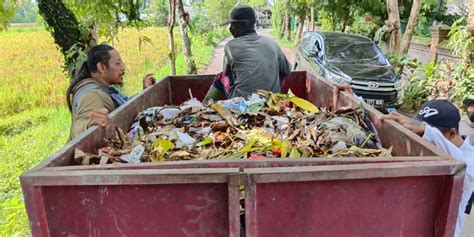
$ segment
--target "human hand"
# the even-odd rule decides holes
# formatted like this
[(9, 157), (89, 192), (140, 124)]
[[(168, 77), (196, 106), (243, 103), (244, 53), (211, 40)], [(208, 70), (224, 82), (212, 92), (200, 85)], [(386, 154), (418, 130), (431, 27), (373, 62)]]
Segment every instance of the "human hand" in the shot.
[(153, 74), (148, 74), (144, 76), (143, 81), (143, 89), (145, 89), (155, 84), (156, 83), (156, 79)]
[(382, 120), (392, 120), (397, 122), (401, 125), (415, 133), (421, 136), (423, 135), (426, 127), (427, 126), (423, 123), (414, 119), (409, 118), (401, 114), (396, 112), (392, 112), (391, 114), (385, 115), (382, 116)]
[(344, 83), (342, 84), (337, 84), (335, 85), (335, 89), (333, 93), (333, 109), (336, 109), (337, 103), (338, 105), (338, 100), (340, 91), (343, 91), (352, 94), (352, 89), (349, 83)]
[(90, 114), (88, 125), (88, 127), (95, 125), (98, 125), (103, 127), (107, 129), (110, 126), (109, 121), (108, 115), (109, 111), (108, 110), (104, 108), (99, 108), (101, 109), (94, 109)]

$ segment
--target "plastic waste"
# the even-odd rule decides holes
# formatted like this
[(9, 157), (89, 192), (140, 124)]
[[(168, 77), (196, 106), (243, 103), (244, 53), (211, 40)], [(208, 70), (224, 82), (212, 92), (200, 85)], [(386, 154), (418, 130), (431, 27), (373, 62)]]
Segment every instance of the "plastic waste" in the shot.
[(128, 154), (120, 156), (119, 159), (125, 162), (135, 164), (140, 163), (141, 161), (140, 159), (142, 155), (145, 150), (145, 147), (141, 145), (137, 145), (139, 146), (134, 147), (132, 151)]

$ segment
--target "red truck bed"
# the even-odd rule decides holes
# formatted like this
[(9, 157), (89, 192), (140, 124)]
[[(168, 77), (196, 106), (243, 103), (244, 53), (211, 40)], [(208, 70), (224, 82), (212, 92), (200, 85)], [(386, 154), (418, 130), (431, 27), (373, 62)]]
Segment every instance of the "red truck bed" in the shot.
[[(91, 153), (101, 147), (105, 136), (112, 136), (114, 131), (96, 127), (90, 129), (67, 144), (59, 151), (20, 177), (33, 236), (240, 236), (241, 225), (248, 236), (452, 236), (461, 195), (465, 165), (452, 159), (431, 145), (394, 122), (389, 121), (381, 122), (377, 119), (381, 114), (369, 106), (365, 105), (385, 147), (393, 146), (393, 158), (314, 158), (286, 159), (277, 158), (254, 161), (246, 160), (213, 160), (109, 165), (80, 166), (74, 164), (73, 154), (76, 147)], [(112, 127), (119, 127), (126, 131), (139, 111), (152, 106), (168, 104), (178, 104), (189, 99), (188, 88), (199, 99), (203, 98), (213, 79), (213, 75), (164, 77), (157, 85), (146, 90), (110, 114)], [(322, 107), (331, 106), (333, 87), (322, 80), (303, 72), (292, 72), (285, 83), (297, 96), (305, 98)], [(348, 93), (341, 93), (339, 106), (359, 106), (360, 102)], [(245, 223), (240, 221), (239, 189), (241, 185), (245, 186)]]

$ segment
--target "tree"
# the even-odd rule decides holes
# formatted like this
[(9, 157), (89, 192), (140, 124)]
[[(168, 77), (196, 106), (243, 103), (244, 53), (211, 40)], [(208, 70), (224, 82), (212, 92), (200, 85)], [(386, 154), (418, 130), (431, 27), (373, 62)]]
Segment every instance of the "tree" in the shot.
[(169, 13), (167, 27), (168, 27), (169, 39), (169, 53), (168, 53), (170, 60), (170, 74), (172, 75), (176, 75), (176, 50), (174, 42), (174, 36), (173, 31), (175, 23), (176, 5), (176, 0), (169, 0)]
[(287, 40), (290, 41), (291, 39), (291, 31), (292, 13), (292, 0), (286, 0), (284, 4), (285, 12), (285, 21), (286, 19), (285, 25), (286, 23), (285, 30), (286, 30), (285, 35)]
[[(50, 31), (54, 39), (65, 59), (65, 67), (72, 77), (78, 67), (80, 59), (80, 51), (84, 51), (88, 46), (89, 39), (86, 37), (91, 36), (90, 31), (81, 27), (73, 12), (61, 1), (53, 0), (40, 0), (38, 4), (39, 12), (41, 14), (51, 30)], [(76, 53), (71, 51), (76, 48)]]
[(332, 30), (338, 31), (345, 32), (348, 26), (350, 26), (354, 20), (355, 13), (360, 10), (361, 10), (360, 6), (365, 0), (323, 0), (321, 6), (321, 10), (322, 8), (323, 13), (329, 17), (332, 24)]
[(473, 37), (474, 37), (474, 0), (470, 0), (469, 3), (469, 9), (468, 25), (468, 29)]
[(407, 53), (410, 45), (411, 40), (417, 24), (422, 2), (422, 0), (413, 0), (410, 14), (408, 22), (407, 27), (403, 36), (403, 40), (400, 41), (401, 37), (400, 24), (400, 14), (397, 0), (388, 0), (387, 3), (388, 20), (386, 24), (388, 28), (391, 33), (390, 38), (390, 48), (393, 53), (399, 55)]
[(221, 0), (217, 1), (213, 0), (205, 0), (204, 5), (209, 15), (210, 19), (212, 19), (214, 26), (217, 26), (223, 22), (228, 18), (230, 13), (232, 9), (238, 2), (237, 0)]
[(9, 24), (9, 20), (13, 18), (15, 15), (16, 7), (17, 9), (16, 1), (12, 1), (0, 0), (0, 31), (5, 30), (7, 29)]
[(98, 36), (105, 36), (109, 39), (113, 39), (118, 31), (119, 27), (130, 26), (140, 27), (144, 25), (139, 18), (139, 9), (141, 2), (137, 0), (125, 1), (80, 1), (40, 0), (38, 2), (39, 13), (48, 25), (47, 29), (50, 31), (54, 39), (65, 59), (65, 68), (71, 77), (75, 75), (74, 74), (85, 59), (87, 49), (91, 47), (97, 43)]
[[(305, 24), (312, 24), (314, 15), (312, 11), (316, 7), (320, 7), (320, 6), (322, 2), (321, 0), (294, 0), (294, 6), (292, 10), (295, 15), (298, 16), (299, 22), (294, 41), (295, 44), (297, 44), (301, 38)], [(310, 17), (308, 22), (305, 21), (308, 19), (308, 15)], [(309, 27), (313, 29), (313, 26)]]
[(387, 3), (388, 20), (386, 21), (386, 25), (390, 34), (390, 39), (389, 43), (391, 51), (395, 53), (399, 52), (400, 44), (400, 17), (398, 5), (398, 0), (387, 0), (386, 5)]
[(294, 0), (294, 5), (293, 10), (294, 14), (298, 17), (299, 22), (294, 41), (295, 46), (298, 43), (301, 38), (306, 18), (309, 13), (310, 8), (308, 0)]
[(415, 30), (420, 12), (422, 0), (413, 0), (412, 8), (406, 30), (405, 31), (401, 45), (401, 47), (396, 53), (400, 55), (401, 54), (406, 54), (408, 51), (412, 37), (413, 34)]
[(152, 21), (156, 25), (161, 26), (165, 26), (167, 25), (168, 15), (169, 14), (168, 7), (168, 1), (166, 0), (154, 0), (156, 1), (151, 1), (150, 6), (144, 9), (144, 13), (150, 16)]
[(182, 43), (185, 56), (187, 65), (187, 73), (190, 74), (196, 74), (197, 72), (196, 64), (191, 51), (191, 41), (188, 35), (189, 21), (189, 14), (184, 10), (184, 6), (183, 5), (182, 0), (176, 0), (178, 12), (179, 12), (179, 17), (180, 31), (182, 38)]

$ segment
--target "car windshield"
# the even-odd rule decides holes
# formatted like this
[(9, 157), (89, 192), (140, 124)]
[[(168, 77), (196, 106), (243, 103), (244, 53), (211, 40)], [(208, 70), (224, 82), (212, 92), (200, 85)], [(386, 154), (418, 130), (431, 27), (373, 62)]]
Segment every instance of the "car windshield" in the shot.
[(349, 43), (335, 40), (333, 41), (326, 42), (326, 50), (327, 60), (332, 62), (351, 63), (359, 63), (381, 65), (386, 65), (387, 63), (386, 58), (374, 44), (370, 42), (365, 42)]

